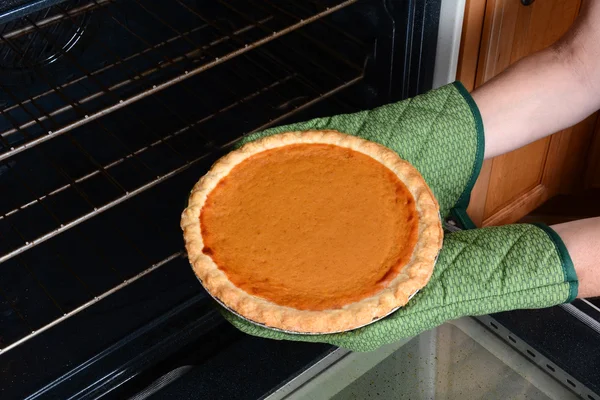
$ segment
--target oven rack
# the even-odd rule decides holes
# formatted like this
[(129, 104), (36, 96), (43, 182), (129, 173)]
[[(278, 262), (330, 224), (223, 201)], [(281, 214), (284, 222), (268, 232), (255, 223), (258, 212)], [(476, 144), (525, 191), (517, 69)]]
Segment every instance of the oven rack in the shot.
[[(24, 61), (33, 42), (41, 40), (58, 57), (65, 59), (77, 69), (77, 77), (66, 82), (57, 82), (37, 64), (25, 65), (45, 80), (48, 89), (29, 97), (20, 96), (4, 83), (0, 85), (0, 90), (14, 103), (2, 109), (1, 114), (9, 121), (0, 134), (0, 161), (117, 110), (194, 76), (319, 19), (351, 4), (357, 0), (346, 0), (330, 7), (321, 5), (320, 10), (299, 15), (295, 15), (278, 5), (268, 2), (269, 8), (262, 4), (251, 0), (250, 4), (263, 13), (258, 17), (248, 15), (232, 2), (218, 1), (225, 10), (241, 20), (240, 27), (230, 29), (207, 17), (182, 0), (170, 2), (173, 7), (182, 7), (194, 18), (190, 29), (185, 31), (169, 22), (168, 17), (152, 10), (140, 0), (131, 0), (137, 7), (136, 11), (146, 13), (156, 23), (161, 24), (172, 32), (172, 36), (155, 43), (143, 37), (127, 25), (112, 8), (121, 5), (119, 0), (96, 0), (69, 10), (58, 5), (46, 10), (46, 14), (57, 8), (57, 13), (36, 22), (25, 16), (27, 24), (9, 32), (4, 32), (11, 25), (6, 23), (0, 35), (3, 57), (7, 59), (7, 53)], [(102, 13), (122, 29), (121, 33), (133, 36), (142, 44), (141, 50), (124, 57), (96, 38), (96, 44), (113, 61), (93, 71), (83, 64), (57, 40), (56, 29), (62, 23), (72, 24), (75, 31), (76, 40), (85, 34), (85, 25), (77, 17), (83, 13), (94, 11)], [(195, 32), (209, 30), (214, 30), (217, 38), (207, 43), (202, 43), (193, 39)], [(184, 45), (186, 52), (173, 56), (162, 49), (177, 42), (178, 46)], [(147, 57), (147, 67), (142, 71), (130, 66), (130, 60)], [(50, 97), (59, 105), (47, 109), (44, 99)], [(72, 96), (67, 90), (76, 84), (82, 92)], [(69, 112), (66, 124), (57, 120), (59, 115)], [(120, 69), (115, 78), (106, 76), (115, 68)], [(341, 60), (346, 59), (333, 49), (327, 49)], [(26, 114), (22, 123), (13, 113)], [(168, 78), (154, 80), (157, 71)], [(319, 39), (307, 37), (313, 43), (319, 45)], [(15, 41), (24, 36), (25, 40), (21, 44)], [(73, 39), (66, 44), (71, 47)], [(128, 90), (134, 84), (134, 91)]]
[[(255, 97), (297, 77), (292, 75), (259, 90), (220, 110), (215, 114), (198, 121), (193, 122), (189, 125), (134, 151), (130, 151), (123, 157), (104, 165), (99, 164), (83, 148), (81, 152), (96, 165), (97, 169), (77, 179), (70, 178), (64, 170), (51, 161), (54, 168), (70, 182), (40, 196), (36, 196), (32, 189), (26, 188), (31, 192), (32, 200), (0, 215), (0, 220), (6, 221), (9, 228), (21, 238), (24, 244), (8, 251), (0, 256), (0, 263), (8, 260), (53, 237), (111, 208), (173, 176), (176, 175), (200, 161), (209, 154), (205, 153), (198, 157), (190, 160), (185, 158), (178, 152), (169, 146), (169, 141), (182, 134), (187, 133), (210, 119), (215, 115), (226, 112), (238, 104), (250, 101)], [(104, 175), (116, 187), (123, 192), (120, 196), (106, 203), (99, 206), (93, 203), (83, 191), (78, 191), (80, 195), (93, 210), (67, 222), (63, 221), (47, 208), (47, 211), (58, 226), (54, 229), (30, 240), (9, 222), (10, 217), (14, 217), (20, 212), (34, 205), (41, 204), (46, 208), (43, 201), (70, 189), (77, 189), (79, 184), (99, 175)], [(110, 174), (109, 170), (135, 158), (149, 149), (163, 145), (168, 146), (181, 157), (182, 164), (178, 167), (163, 174), (155, 176), (150, 180), (130, 191)], [(362, 80), (362, 75), (357, 77), (320, 95), (293, 108), (295, 113)], [(263, 130), (290, 116), (293, 112), (288, 112), (273, 119), (248, 133)], [(140, 166), (152, 172), (152, 168), (143, 162), (139, 162)]]
[[(231, 2), (220, 1), (224, 8), (241, 18), (244, 26), (231, 30), (204, 16), (182, 0), (172, 1), (173, 6), (183, 7), (202, 25), (183, 31), (169, 23), (166, 18), (153, 11), (140, 0), (133, 0), (141, 12), (146, 12), (158, 23), (162, 24), (172, 31), (173, 36), (158, 43), (152, 43), (127, 26), (109, 6), (116, 6), (121, 3), (114, 0), (94, 1), (67, 11), (60, 5), (47, 9), (46, 14), (56, 7), (60, 12), (44, 19), (38, 23), (27, 17), (28, 24), (10, 32), (1, 32), (0, 39), (6, 59), (6, 52), (11, 52), (24, 60), (33, 41), (41, 39), (59, 57), (68, 59), (79, 71), (78, 77), (67, 82), (56, 82), (37, 65), (29, 65), (36, 74), (43, 77), (49, 89), (25, 99), (20, 98), (5, 84), (0, 85), (0, 90), (16, 104), (3, 108), (2, 113), (11, 122), (1, 133), (0, 161), (34, 146), (115, 111), (247, 52), (334, 12), (357, 1), (347, 0), (304, 16), (298, 16), (269, 1), (270, 8), (253, 1), (249, 3), (265, 13), (259, 18), (247, 15)], [(97, 43), (109, 57), (113, 58), (113, 62), (91, 72), (55, 39), (56, 35), (46, 32), (64, 22), (75, 25), (81, 21), (75, 19), (79, 14), (95, 10), (104, 13), (122, 29), (125, 34), (132, 35), (143, 44), (142, 50), (126, 57), (121, 56), (97, 39)], [(128, 62), (138, 57), (146, 57), (175, 42), (185, 42), (187, 52), (174, 57), (165, 52), (159, 55), (157, 63), (149, 59), (149, 66), (142, 71), (131, 68)], [(198, 43), (191, 38), (195, 32), (210, 29), (216, 30), (218, 38), (207, 43)], [(60, 99), (58, 106), (50, 111), (39, 105), (48, 95)], [(115, 75), (128, 78), (104, 81), (102, 77), (116, 67), (129, 70)], [(77, 84), (85, 87), (84, 95), (70, 96), (65, 89)], [(167, 69), (171, 71), (166, 80), (152, 81), (152, 75), (159, 71), (164, 74)], [(10, 114), (16, 110), (29, 115), (25, 122), (21, 122)], [(57, 116), (66, 112), (71, 112), (68, 123), (56, 122)], [(82, 36), (85, 32), (84, 25), (76, 26), (75, 36)], [(135, 83), (138, 88), (133, 95), (124, 89)], [(14, 43), (22, 35), (28, 36), (23, 44)], [(346, 59), (332, 49), (328, 49), (341, 60)], [(306, 36), (312, 43), (319, 44), (319, 40)], [(196, 62), (199, 56), (205, 57), (206, 61)], [(249, 36), (249, 30), (258, 35)], [(218, 47), (224, 43), (230, 45)], [(10, 25), (6, 23), (4, 30)]]
[[(109, 163), (100, 163), (90, 155), (76, 139), (69, 137), (72, 143), (89, 158), (95, 168), (83, 176), (71, 177), (68, 173), (57, 168), (67, 182), (42, 193), (37, 193), (32, 189), (28, 189), (30, 198), (17, 204), (11, 209), (0, 209), (0, 221), (8, 218), (31, 206), (71, 188), (77, 189), (79, 184), (98, 175), (103, 175), (122, 191), (122, 196), (107, 204), (89, 204), (94, 210), (70, 221), (60, 221), (53, 217), (59, 225), (51, 231), (32, 238), (19, 234), (25, 244), (9, 250), (0, 249), (0, 262), (5, 261), (47, 239), (144, 190), (177, 173), (195, 163), (198, 159), (187, 159), (181, 167), (159, 175), (132, 190), (128, 190), (109, 174), (108, 170), (119, 165), (124, 161), (134, 159), (147, 149), (158, 146), (166, 146), (173, 150), (169, 142), (179, 135), (193, 131), (202, 136), (199, 126), (219, 114), (226, 112), (240, 103), (246, 102), (267, 91), (277, 90), (277, 86), (292, 80), (305, 85), (307, 80), (290, 70), (288, 74), (263, 85), (256, 91), (245, 96), (238, 96), (234, 88), (223, 85), (224, 90), (236, 95), (236, 100), (200, 119), (193, 121), (187, 120), (156, 94), (180, 82), (248, 51), (253, 45), (244, 46), (242, 53), (234, 52), (190, 70), (185, 70), (171, 79), (126, 99), (115, 99), (115, 103), (94, 113), (80, 115), (83, 111), (67, 116), (75, 119), (53, 130), (48, 130), (45, 135), (35, 137), (24, 131), (24, 126), (34, 126), (39, 129), (46, 128), (48, 123), (59, 126), (58, 115), (69, 110), (77, 110), (90, 96), (77, 100), (69, 99), (63, 91), (66, 86), (81, 83), (81, 79), (93, 79), (92, 75), (88, 74), (61, 85), (61, 90), (55, 84), (53, 89), (22, 101), (5, 85), (0, 84), (0, 90), (15, 104), (0, 111), (5, 123), (12, 127), (0, 135), (0, 141), (4, 146), (6, 151), (0, 155), (0, 159), (7, 159), (47, 141), (116, 111), (122, 109), (130, 111), (124, 107), (130, 104), (151, 97), (163, 106), (167, 115), (172, 115), (184, 123), (180, 129), (164, 135), (154, 133), (154, 140), (144, 146), (129, 149), (123, 157), (116, 158)], [(70, 103), (49, 112), (40, 105), (42, 97), (56, 94)], [(339, 85), (340, 89), (355, 82), (362, 77), (362, 68), (351, 65), (356, 72), (354, 77)], [(24, 139), (30, 138), (20, 145), (10, 146), (8, 140), (11, 135), (22, 133)], [(11, 112), (17, 110), (30, 119), (22, 125)], [(188, 89), (185, 83), (179, 86), (183, 90), (182, 95), (199, 97)], [(115, 137), (114, 133), (100, 122), (104, 135)], [(102, 92), (95, 93), (91, 96), (100, 96), (111, 92), (110, 88), (104, 88)], [(295, 26), (286, 28), (288, 32), (310, 21), (306, 19)], [(283, 34), (283, 30), (263, 40), (269, 41)], [(329, 69), (323, 68), (323, 74), (336, 78)], [(319, 85), (312, 85), (312, 89), (321, 96)], [(142, 120), (142, 125), (152, 133), (151, 127)], [(145, 79), (141, 74), (128, 81)], [(142, 119), (133, 112), (127, 117)], [(33, 23), (26, 29), (36, 28), (37, 24)], [(10, 161), (4, 164), (5, 169), (10, 167)], [(264, 72), (269, 70), (263, 66), (258, 65)], [(43, 115), (36, 115), (32, 108), (35, 109)], [(43, 154), (43, 158), (50, 159), (49, 155)], [(121, 81), (118, 85), (124, 85), (126, 81)], [(3, 34), (3, 42), (8, 42)], [(265, 42), (255, 42), (256, 46)], [(56, 168), (55, 162), (49, 161)], [(113, 66), (122, 64), (109, 64)]]
[[(206, 158), (210, 154), (203, 154), (202, 156), (187, 162), (181, 166), (148, 182), (132, 191), (127, 191), (119, 197), (99, 207), (95, 207), (89, 212), (65, 224), (58, 222), (60, 226), (7, 253), (0, 256), (0, 264), (30, 249), (114, 207), (172, 177), (186, 170)], [(49, 323), (31, 331), (28, 335), (0, 349), (1, 354), (28, 340), (91, 306), (101, 300), (159, 268), (176, 258), (184, 255), (183, 251), (178, 251), (159, 261), (147, 268), (106, 291), (94, 296), (83, 304), (65, 313), (61, 307), (57, 307), (63, 315)], [(314, 104), (360, 81), (363, 77), (358, 77), (318, 96), (300, 105), (294, 107), (294, 111), (286, 113), (251, 131), (249, 133), (265, 129)], [(44, 200), (56, 195), (85, 180), (101, 173), (109, 174), (104, 171), (98, 170), (34, 200), (2, 217), (3, 220), (36, 203), (44, 204)], [(30, 271), (37, 283), (52, 301), (52, 303), (57, 304), (52, 295), (41, 283), (39, 279), (35, 278), (35, 273)], [(135, 156), (131, 154), (108, 165), (106, 169), (118, 165), (124, 161)], [(11, 303), (0, 288), (0, 299), (4, 298), (7, 303)], [(77, 274), (69, 270), (77, 280), (86, 283)], [(182, 130), (165, 139), (166, 141), (182, 133)], [(11, 225), (10, 229), (20, 236), (18, 229)], [(46, 208), (47, 212), (56, 218), (52, 211)], [(163, 142), (154, 142), (149, 147), (154, 146)], [(20, 312), (15, 308), (16, 315), (22, 316)], [(138, 154), (142, 152), (147, 149), (139, 149)], [(28, 265), (22, 264), (25, 269)], [(1, 240), (6, 237), (0, 237)]]
[[(105, 69), (79, 75), (68, 74), (69, 80), (55, 82), (49, 74), (42, 78), (52, 88), (31, 94), (0, 80), (0, 96), (4, 101), (0, 122), (8, 126), (1, 135), (0, 187), (13, 195), (0, 200), (0, 268), (6, 277), (9, 269), (24, 271), (34, 288), (49, 306), (36, 312), (43, 315), (32, 322), (27, 309), (14, 299), (27, 297), (25, 293), (10, 293), (0, 282), (0, 321), (9, 313), (19, 319), (23, 328), (12, 334), (0, 333), (0, 355), (12, 349), (182, 256), (180, 245), (167, 246), (159, 256), (147, 256), (138, 246), (132, 245), (142, 261), (126, 271), (119, 271), (107, 265), (113, 283), (98, 288), (58, 256), (60, 272), (85, 289), (75, 300), (60, 300), (68, 296), (40, 277), (40, 269), (28, 259), (32, 250), (54, 246), (55, 239), (78, 230), (82, 223), (135, 199), (160, 183), (166, 183), (194, 166), (198, 168), (208, 159), (228, 148), (244, 133), (262, 130), (361, 81), (364, 60), (342, 57), (306, 29), (309, 22), (323, 25), (334, 34), (344, 35), (352, 45), (359, 47), (363, 44), (321, 18), (354, 1), (345, 1), (322, 10), (265, 36), (269, 23), (284, 14), (289, 20), (293, 14), (283, 8), (286, 3), (261, 3), (261, 10), (271, 12), (258, 20), (245, 15), (246, 26), (232, 31), (221, 39), (237, 46), (232, 52), (187, 68), (188, 55), (170, 64), (163, 60), (145, 72), (120, 80), (117, 88), (102, 86), (93, 99), (84, 101), (90, 94), (84, 90), (74, 93), (83, 95), (74, 99), (69, 88), (94, 79), (106, 71), (128, 67), (126, 57), (106, 61)], [(95, 12), (109, 11), (118, 2), (107, 0), (88, 3), (78, 2), (72, 7), (56, 5), (38, 21), (30, 19), (9, 32), (5, 25), (0, 37), (0, 46), (31, 34), (44, 38), (38, 31)], [(65, 64), (81, 73), (81, 61), (69, 57), (70, 49), (46, 66)], [(303, 57), (303, 48), (293, 45), (308, 40), (322, 52), (319, 58)], [(229, 119), (244, 118), (243, 129), (214, 136), (214, 130), (227, 130)], [(304, 60), (304, 66), (297, 66), (278, 56), (278, 47)], [(183, 97), (195, 99), (199, 113), (191, 113), (175, 100)], [(126, 243), (135, 243), (135, 239), (113, 222), (110, 228)], [(182, 37), (172, 39), (141, 51), (147, 54), (164, 49)], [(93, 112), (83, 107), (99, 98), (111, 103)], [(197, 89), (219, 88), (220, 98), (207, 99)], [(117, 90), (129, 86), (137, 90), (131, 96), (121, 98)], [(60, 103), (54, 110), (45, 109), (49, 97)], [(246, 34), (255, 30), (259, 38), (248, 44)], [(33, 129), (55, 128), (42, 136), (37, 136)], [(227, 2), (228, 12), (236, 16), (235, 1)], [(26, 73), (46, 75), (40, 68), (32, 66)], [(103, 46), (96, 40), (86, 42), (87, 46)], [(136, 134), (122, 134), (123, 125)], [(200, 48), (203, 53), (213, 55), (212, 49)], [(83, 240), (97, 247), (91, 238)]]

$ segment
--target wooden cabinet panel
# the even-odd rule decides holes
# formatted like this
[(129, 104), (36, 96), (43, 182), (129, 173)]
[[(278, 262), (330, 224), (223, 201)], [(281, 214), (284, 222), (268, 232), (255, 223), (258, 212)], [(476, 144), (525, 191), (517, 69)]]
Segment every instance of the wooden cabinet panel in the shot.
[(600, 188), (600, 116), (596, 125), (595, 134), (591, 144), (588, 159), (587, 166), (586, 164), (587, 170), (585, 175), (586, 185), (586, 189)]
[(490, 172), (490, 182), (486, 199), (484, 218), (488, 218), (502, 211), (502, 209), (508, 207), (512, 202), (538, 186), (541, 183), (543, 170), (549, 145), (549, 139), (544, 139), (529, 145), (513, 152), (500, 156), (493, 160), (492, 168)]
[[(477, 225), (495, 225), (515, 222), (549, 198), (558, 193), (573, 191), (582, 186), (585, 166), (585, 154), (589, 146), (596, 119), (594, 115), (576, 126), (512, 152), (485, 162), (472, 195), (469, 213)], [(553, 0), (537, 1), (527, 7), (517, 0), (488, 0), (485, 4), (484, 20), (478, 53), (479, 57), (475, 73), (467, 68), (472, 65), (472, 56), (475, 52), (471, 46), (476, 40), (465, 41), (464, 33), (458, 72), (459, 79), (475, 75), (475, 88), (498, 74), (520, 59), (544, 48), (553, 43), (567, 31), (579, 12), (580, 0)], [(474, 3), (483, 3), (476, 0), (469, 0), (466, 11), (482, 9)], [(473, 32), (480, 28), (476, 29), (465, 27), (465, 32)]]
[(472, 91), (474, 89), (479, 58), (479, 54), (482, 37), (482, 33), (486, 7), (486, 1), (474, 0), (466, 0), (465, 11), (463, 22), (463, 28), (461, 36), (460, 54), (457, 67), (457, 79), (462, 82), (468, 91)]
[[(599, 120), (596, 113), (580, 123), (569, 129), (560, 132), (552, 136), (550, 146), (544, 171), (544, 185), (548, 187), (552, 193), (569, 194), (587, 189), (585, 178), (588, 165), (588, 153), (590, 161), (594, 159), (594, 155), (590, 151), (594, 137), (594, 133)], [(597, 156), (600, 156), (600, 149), (599, 147)]]

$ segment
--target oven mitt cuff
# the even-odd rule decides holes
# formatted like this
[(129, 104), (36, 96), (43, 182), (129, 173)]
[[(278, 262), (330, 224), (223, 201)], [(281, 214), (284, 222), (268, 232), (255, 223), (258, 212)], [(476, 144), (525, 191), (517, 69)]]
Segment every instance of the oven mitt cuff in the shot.
[(372, 110), (317, 119), (284, 126), (280, 126), (248, 135), (242, 142), (243, 143), (274, 134), (291, 131), (303, 131), (313, 129), (330, 129), (353, 135), (379, 143), (395, 151), (418, 169), (433, 192), (440, 206), (441, 215), (445, 219), (451, 212), (467, 228), (474, 227), (466, 215), (466, 211), (471, 191), (482, 165), (484, 152), (484, 137), (482, 121), (478, 109), (470, 95), (460, 82), (455, 82), (407, 100), (383, 106)]
[(413, 336), (453, 319), (468, 315), (481, 315), (515, 309), (542, 308), (572, 301), (577, 295), (578, 283), (573, 264), (565, 246), (559, 236), (549, 226), (522, 224), (463, 231), (447, 235), (430, 282), (404, 307), (380, 321), (356, 330), (339, 334), (319, 335), (292, 335), (256, 326), (222, 309), (224, 317), (239, 329), (249, 334), (273, 339), (328, 343), (355, 351), (370, 351), (400, 339)]

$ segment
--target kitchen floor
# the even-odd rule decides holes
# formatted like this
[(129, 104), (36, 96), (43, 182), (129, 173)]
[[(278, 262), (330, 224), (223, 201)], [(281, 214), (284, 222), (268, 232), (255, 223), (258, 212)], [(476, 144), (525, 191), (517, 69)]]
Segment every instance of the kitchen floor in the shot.
[(423, 342), (417, 337), (377, 365), (338, 394), (332, 399), (339, 400), (362, 399), (456, 399), (468, 400), (473, 399), (546, 399), (550, 398), (509, 366), (501, 361), (485, 348), (456, 327), (446, 324), (439, 328), (436, 337), (436, 341), (428, 355), (423, 353)]
[(577, 399), (576, 395), (472, 318), (466, 317), (443, 325), (411, 339), (388, 345), (372, 353), (351, 353), (286, 398), (307, 400), (402, 399), (420, 400), (431, 399), (489, 400), (498, 399), (558, 399), (562, 400)]

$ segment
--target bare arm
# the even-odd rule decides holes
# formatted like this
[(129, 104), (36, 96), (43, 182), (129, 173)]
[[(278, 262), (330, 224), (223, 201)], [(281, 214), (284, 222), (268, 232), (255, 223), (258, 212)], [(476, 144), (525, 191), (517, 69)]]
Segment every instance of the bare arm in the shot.
[(485, 158), (490, 158), (514, 150), (534, 141), (576, 124), (600, 108), (600, 1), (589, 0), (584, 3), (581, 13), (568, 33), (556, 43), (548, 48), (523, 59), (473, 92), (473, 97), (482, 115), (485, 133)]
[(600, 217), (587, 219), (560, 224), (552, 227), (561, 237), (567, 247), (575, 267), (579, 283), (579, 290), (578, 297), (580, 298), (600, 296)]

